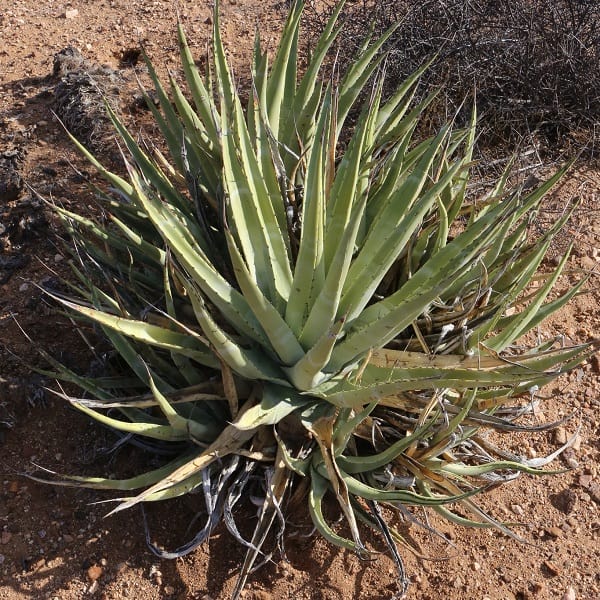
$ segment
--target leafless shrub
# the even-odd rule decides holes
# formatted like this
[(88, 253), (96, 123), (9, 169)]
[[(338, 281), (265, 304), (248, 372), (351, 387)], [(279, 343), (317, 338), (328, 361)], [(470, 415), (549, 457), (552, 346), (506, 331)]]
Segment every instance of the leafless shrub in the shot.
[(123, 84), (122, 75), (110, 68), (97, 65), (89, 61), (76, 49), (70, 46), (57, 53), (54, 58), (53, 76), (59, 80), (54, 91), (54, 110), (69, 131), (89, 148), (97, 153), (112, 145), (112, 126), (105, 107), (105, 102), (109, 103), (113, 109), (118, 111), (120, 88)]
[[(437, 54), (425, 80), (429, 85), (444, 86), (432, 113), (432, 128), (458, 112), (458, 120), (467, 118), (475, 93), (481, 117), (481, 143), (488, 147), (522, 140), (524, 135), (534, 135), (550, 149), (586, 150), (590, 153), (598, 152), (600, 111), (600, 3), (594, 0), (515, 0), (499, 2), (495, 0), (358, 0), (347, 4), (344, 9), (347, 23), (338, 51), (341, 63), (355, 60), (357, 50), (372, 20), (377, 35), (396, 22), (401, 23), (388, 44), (387, 80), (390, 90), (420, 65)], [(314, 30), (324, 23), (328, 11), (319, 12), (312, 6), (308, 13), (309, 29)], [(328, 0), (325, 4), (332, 8), (335, 2)]]

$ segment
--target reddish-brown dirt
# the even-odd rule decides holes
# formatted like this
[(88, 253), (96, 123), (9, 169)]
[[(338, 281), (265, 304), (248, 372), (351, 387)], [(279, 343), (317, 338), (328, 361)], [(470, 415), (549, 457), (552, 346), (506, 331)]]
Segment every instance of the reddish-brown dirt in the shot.
[[(108, 453), (115, 440), (110, 434), (42, 389), (53, 383), (32, 373), (28, 364), (43, 364), (34, 347), (41, 347), (70, 365), (87, 360), (85, 346), (68, 321), (44, 302), (36, 285), (68, 272), (58, 242), (61, 227), (28, 187), (53, 201), (81, 211), (94, 211), (93, 195), (84, 182), (91, 170), (75, 151), (51, 112), (56, 79), (51, 78), (54, 54), (72, 44), (92, 62), (106, 64), (121, 73), (120, 102), (126, 120), (151, 137), (147, 117), (132, 108), (136, 71), (143, 77), (143, 68), (124, 61), (142, 40), (162, 73), (177, 69), (174, 4), (169, 0), (151, 2), (14, 0), (0, 7), (0, 159), (0, 263), (0, 599), (152, 598), (227, 598), (234, 585), (244, 550), (221, 528), (207, 544), (181, 560), (163, 562), (147, 550), (141, 516), (137, 509), (104, 519), (108, 506), (94, 503), (107, 497), (93, 492), (42, 485), (20, 476), (37, 464), (66, 473), (92, 474), (131, 473), (142, 458), (131, 447)], [(405, 530), (424, 558), (402, 550), (411, 580), (409, 599), (594, 599), (600, 597), (599, 362), (597, 356), (543, 391), (538, 420), (554, 420), (574, 412), (573, 418), (557, 431), (502, 439), (502, 443), (524, 455), (535, 456), (554, 451), (565, 437), (579, 431), (575, 444), (554, 463), (563, 473), (542, 478), (523, 477), (486, 494), (480, 503), (500, 519), (511, 522), (528, 543), (521, 543), (490, 530), (467, 530), (429, 517), (444, 539), (410, 525)], [(276, 552), (272, 561), (250, 577), (244, 599), (390, 599), (396, 590), (394, 565), (378, 539), (371, 540), (374, 549), (383, 551), (375, 561), (366, 563), (311, 534), (306, 513), (291, 514), (285, 558)], [(557, 240), (546, 268), (551, 269), (571, 238), (576, 246), (559, 286), (563, 290), (590, 272), (588, 289), (539, 330), (541, 336), (562, 335), (568, 344), (597, 338), (600, 321), (597, 273), (600, 259), (599, 168), (584, 164), (577, 166), (550, 199), (542, 215), (541, 224), (552, 222), (574, 195), (583, 201), (566, 233)], [(223, 27), (230, 58), (239, 72), (248, 61), (255, 27), (260, 27), (263, 41), (272, 46), (285, 14), (285, 1), (222, 0)], [(192, 496), (147, 509), (153, 538), (169, 549), (194, 535), (193, 518), (202, 507), (201, 496)], [(176, 4), (195, 53), (201, 58), (211, 30), (210, 4), (181, 0)], [(249, 505), (239, 518), (251, 528), (255, 513)], [(33, 343), (27, 341), (18, 326), (28, 332)], [(17, 172), (26, 184), (11, 179)]]

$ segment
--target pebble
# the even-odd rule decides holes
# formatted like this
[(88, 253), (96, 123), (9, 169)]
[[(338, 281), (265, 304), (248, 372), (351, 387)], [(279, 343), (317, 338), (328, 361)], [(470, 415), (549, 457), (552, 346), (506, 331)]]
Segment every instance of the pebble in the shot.
[(7, 531), (3, 531), (0, 537), (0, 544), (8, 544), (12, 537), (11, 533)]
[(23, 283), (18, 287), (19, 292), (24, 292), (28, 290), (29, 288), (29, 284), (27, 283)]
[(151, 565), (149, 573), (149, 577), (155, 581), (156, 585), (161, 586), (163, 581), (162, 578), (162, 573), (159, 569), (157, 565)]
[(64, 259), (64, 258), (61, 254), (57, 253), (54, 257), (54, 261), (55, 263), (59, 263), (63, 261)]
[(87, 571), (87, 575), (90, 580), (94, 582), (95, 581), (101, 577), (103, 573), (103, 569), (101, 566), (97, 565), (92, 565), (94, 566), (89, 567)]
[(587, 474), (583, 474), (579, 476), (579, 480), (578, 481), (580, 486), (586, 488), (590, 487), (590, 483), (591, 484), (593, 479), (592, 475)]
[(524, 515), (524, 511), (522, 507), (518, 504), (515, 504), (511, 505), (511, 510), (516, 514), (520, 516), (522, 516)]
[(566, 431), (564, 427), (558, 427), (555, 431), (554, 433), (554, 437), (555, 443), (561, 445), (565, 444), (567, 440), (567, 436)]
[(582, 268), (586, 269), (591, 271), (595, 269), (596, 265), (596, 261), (591, 257), (587, 256), (581, 259), (581, 264)]
[(542, 583), (536, 582), (534, 584), (533, 582), (532, 590), (535, 594), (539, 594), (545, 591), (545, 587)]
[(555, 538), (559, 538), (561, 537), (563, 533), (561, 529), (555, 526), (546, 529), (546, 533), (552, 537)]
[(588, 489), (589, 494), (591, 499), (598, 504), (600, 504), (600, 483), (599, 483), (593, 482)]
[(560, 574), (560, 568), (550, 561), (546, 560), (543, 564), (553, 576), (556, 576)]
[(573, 587), (569, 586), (562, 597), (562, 600), (576, 600), (576, 593)]
[(77, 17), (79, 13), (78, 9), (67, 9), (64, 14), (64, 18), (67, 19), (73, 19)]
[(164, 591), (166, 595), (172, 595), (175, 593), (175, 589), (174, 587), (170, 585), (166, 585), (164, 588)]
[(572, 469), (577, 469), (579, 468), (579, 464), (577, 460), (573, 458), (567, 458), (565, 462), (566, 462), (567, 466), (568, 466)]

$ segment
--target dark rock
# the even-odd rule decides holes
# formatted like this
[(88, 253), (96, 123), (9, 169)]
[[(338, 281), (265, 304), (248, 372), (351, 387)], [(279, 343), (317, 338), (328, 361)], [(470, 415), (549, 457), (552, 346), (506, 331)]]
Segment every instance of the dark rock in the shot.
[(24, 153), (20, 150), (14, 149), (0, 153), (0, 202), (9, 202), (18, 198), (23, 188), (23, 181), (20, 172), (24, 157)]
[(38, 237), (42, 233), (46, 231), (48, 223), (42, 202), (36, 198), (29, 197), (20, 200), (13, 206), (3, 212), (0, 212), (0, 218), (2, 226), (0, 235), (7, 236), (10, 242), (9, 246), (14, 246), (30, 239)]
[(0, 255), (0, 284), (6, 283), (13, 276), (14, 272), (22, 268), (28, 264), (30, 259), (28, 255), (22, 254), (18, 254), (12, 256), (4, 257)]

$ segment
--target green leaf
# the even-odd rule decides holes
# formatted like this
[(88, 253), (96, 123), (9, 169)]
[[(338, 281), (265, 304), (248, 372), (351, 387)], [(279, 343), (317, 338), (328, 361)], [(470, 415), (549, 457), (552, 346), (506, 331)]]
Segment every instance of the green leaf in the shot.
[(382, 279), (435, 201), (438, 193), (461, 167), (460, 162), (420, 198), (419, 195), (427, 180), (430, 167), (437, 153), (441, 150), (448, 131), (444, 130), (436, 139), (400, 188), (395, 193), (390, 195), (371, 225), (366, 238), (358, 255), (352, 263), (343, 292), (339, 310), (351, 321), (361, 312), (371, 298)]
[(216, 368), (218, 364), (210, 350), (207, 341), (198, 336), (193, 338), (187, 335), (146, 322), (128, 318), (124, 316), (114, 315), (104, 311), (90, 308), (71, 302), (49, 293), (51, 297), (70, 309), (102, 325), (112, 329), (139, 342), (166, 349), (190, 357), (204, 365)]
[(310, 475), (310, 480), (311, 486), (309, 492), (309, 497), (308, 501), (309, 511), (313, 523), (321, 535), (330, 542), (339, 547), (354, 551), (358, 550), (356, 543), (335, 533), (327, 523), (323, 514), (323, 499), (329, 487), (326, 479), (319, 474), (316, 470), (312, 469)]
[(269, 359), (264, 352), (243, 346), (217, 324), (210, 314), (201, 295), (194, 284), (189, 280), (182, 279), (182, 283), (187, 291), (199, 324), (218, 356), (236, 373), (249, 380), (265, 380), (286, 383), (285, 378), (277, 363)]
[[(584, 356), (588, 347), (584, 345), (572, 348), (553, 350), (533, 355), (513, 356), (508, 357), (439, 355), (435, 356), (419, 353), (386, 350), (372, 353), (369, 364), (362, 369), (360, 383), (348, 377), (333, 379), (312, 390), (313, 394), (341, 407), (359, 408), (375, 400), (385, 406), (394, 406), (402, 401), (395, 399), (396, 395), (409, 390), (441, 389), (446, 388), (457, 390), (489, 386), (512, 386), (526, 382), (529, 388), (537, 382), (542, 383), (561, 374), (574, 358)], [(376, 366), (379, 362), (384, 366)]]
[(331, 121), (332, 91), (328, 90), (322, 105), (314, 143), (309, 151), (308, 164), (306, 170), (303, 209), (303, 218), (299, 249), (295, 267), (293, 283), (284, 318), (295, 334), (299, 337), (313, 303), (322, 288), (325, 277), (325, 269), (323, 252), (324, 246), (325, 193), (325, 166), (326, 142)]
[(268, 116), (268, 122), (274, 136), (278, 139), (282, 124), (290, 127), (292, 119), (292, 107), (295, 95), (297, 74), (299, 25), (303, 7), (303, 2), (294, 2), (292, 6), (282, 32), (278, 49), (268, 79), (266, 94), (266, 101)]
[(253, 312), (263, 328), (273, 348), (283, 365), (292, 365), (304, 356), (304, 350), (285, 321), (277, 310), (266, 298), (252, 277), (246, 266), (234, 240), (227, 229), (225, 233), (235, 274), (241, 291)]
[(294, 386), (298, 389), (303, 391), (307, 391), (312, 389), (321, 383), (324, 379), (328, 378), (322, 371), (329, 361), (331, 354), (341, 332), (344, 324), (345, 319), (340, 319), (337, 323), (332, 326), (330, 330), (325, 332), (321, 337), (294, 366), (285, 370)]

